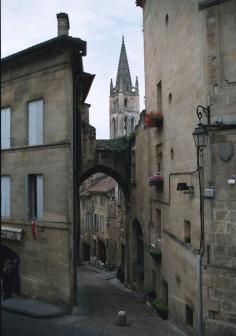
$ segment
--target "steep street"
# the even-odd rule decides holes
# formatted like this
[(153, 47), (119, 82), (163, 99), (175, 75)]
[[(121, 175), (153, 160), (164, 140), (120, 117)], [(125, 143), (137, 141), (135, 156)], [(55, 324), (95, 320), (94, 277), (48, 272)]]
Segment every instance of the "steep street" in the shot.
[[(170, 336), (174, 335), (179, 336), (184, 334), (171, 325), (169, 321), (165, 321), (159, 318), (154, 310), (148, 306), (142, 298), (135, 293), (124, 288), (117, 279), (106, 273), (99, 272), (91, 267), (83, 266), (79, 267), (78, 286), (78, 294), (80, 305), (78, 309), (74, 310), (74, 314), (68, 315), (64, 317), (52, 319), (34, 319), (9, 313), (3, 312), (2, 317), (2, 336), (13, 336), (17, 335), (24, 336), (52, 336), (56, 335), (85, 336), (111, 336), (115, 335), (156, 336), (161, 335)], [(119, 310), (125, 310), (127, 314), (128, 327), (120, 327), (116, 325), (116, 315)]]

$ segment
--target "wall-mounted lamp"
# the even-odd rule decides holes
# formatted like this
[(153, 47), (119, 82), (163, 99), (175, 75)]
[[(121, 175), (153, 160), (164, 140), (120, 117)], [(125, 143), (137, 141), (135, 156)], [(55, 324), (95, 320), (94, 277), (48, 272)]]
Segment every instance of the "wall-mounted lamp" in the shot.
[(200, 150), (201, 150), (207, 146), (208, 133), (205, 128), (202, 124), (199, 124), (199, 125), (194, 131), (192, 134), (194, 139), (195, 145), (199, 151)]
[(194, 187), (191, 185), (187, 185), (187, 183), (185, 182), (180, 182), (182, 183), (178, 183), (177, 186), (177, 190), (180, 191), (181, 191), (186, 194), (193, 194), (194, 192)]

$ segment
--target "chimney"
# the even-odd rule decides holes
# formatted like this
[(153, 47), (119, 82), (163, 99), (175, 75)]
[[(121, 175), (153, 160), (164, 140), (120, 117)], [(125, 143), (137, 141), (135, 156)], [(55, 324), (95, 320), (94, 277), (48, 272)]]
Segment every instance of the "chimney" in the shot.
[(69, 20), (68, 14), (64, 13), (59, 13), (57, 14), (58, 26), (58, 36), (67, 35), (68, 37), (69, 27), (70, 29)]

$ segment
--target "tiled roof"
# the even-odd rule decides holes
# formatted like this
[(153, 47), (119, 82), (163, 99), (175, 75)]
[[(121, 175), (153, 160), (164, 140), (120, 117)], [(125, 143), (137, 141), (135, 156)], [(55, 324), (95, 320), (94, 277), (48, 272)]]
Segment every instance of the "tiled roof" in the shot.
[(91, 193), (99, 193), (103, 192), (105, 193), (110, 191), (114, 189), (115, 189), (116, 183), (116, 182), (113, 178), (109, 177), (107, 177), (102, 180), (95, 184), (94, 184), (87, 189), (88, 192)]

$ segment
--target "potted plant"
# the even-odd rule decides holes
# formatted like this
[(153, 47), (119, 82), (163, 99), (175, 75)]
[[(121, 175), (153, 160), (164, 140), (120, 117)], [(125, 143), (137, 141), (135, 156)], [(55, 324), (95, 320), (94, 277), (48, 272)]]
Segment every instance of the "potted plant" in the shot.
[(165, 320), (168, 319), (168, 306), (157, 299), (153, 302), (154, 309), (155, 308), (157, 310), (158, 314), (161, 318)]
[(144, 119), (144, 126), (147, 127), (161, 127), (163, 123), (163, 117), (161, 112), (154, 112), (152, 111), (147, 113)]
[(163, 177), (160, 173), (156, 173), (158, 174), (153, 175), (148, 178), (148, 181), (149, 185), (158, 187), (162, 187), (163, 185), (164, 179), (163, 181)]

